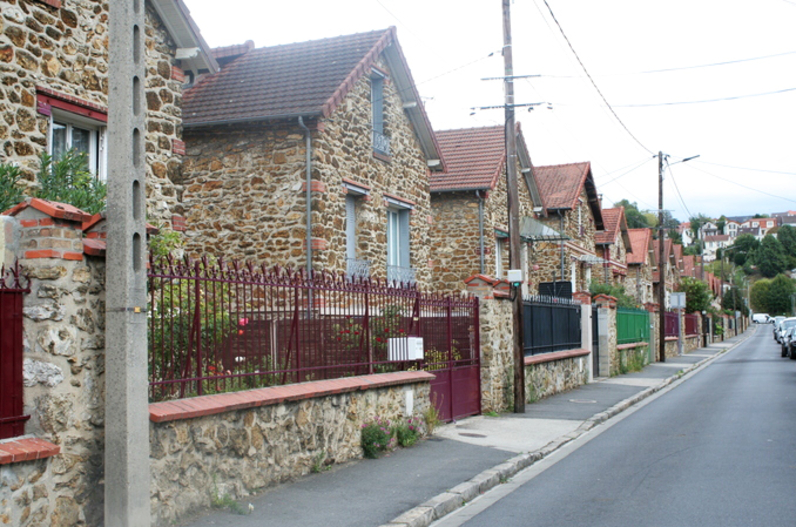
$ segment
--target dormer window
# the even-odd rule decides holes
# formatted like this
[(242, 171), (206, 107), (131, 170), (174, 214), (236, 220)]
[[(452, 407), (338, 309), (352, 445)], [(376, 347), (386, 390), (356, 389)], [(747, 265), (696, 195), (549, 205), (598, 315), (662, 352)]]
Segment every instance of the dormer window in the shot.
[(373, 140), (373, 149), (375, 153), (386, 156), (390, 156), (390, 138), (384, 135), (384, 86), (385, 76), (380, 72), (374, 70), (370, 78), (371, 83), (372, 130)]

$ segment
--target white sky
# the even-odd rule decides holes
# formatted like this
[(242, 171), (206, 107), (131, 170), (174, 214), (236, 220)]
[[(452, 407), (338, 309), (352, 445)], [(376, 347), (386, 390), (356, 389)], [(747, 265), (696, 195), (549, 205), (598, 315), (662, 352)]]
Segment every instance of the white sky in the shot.
[[(542, 0), (513, 0), (512, 11), (515, 75), (543, 75), (514, 82), (516, 103), (551, 103), (528, 112), (520, 107), (517, 112), (535, 165), (591, 161), (599, 193), (604, 195), (604, 208), (625, 197), (643, 209), (657, 210), (657, 151), (671, 155), (670, 162), (698, 154), (700, 158), (675, 166), (666, 174), (664, 204), (681, 222), (696, 214), (736, 216), (796, 210), (796, 37), (796, 0), (546, 0), (584, 65), (629, 132), (614, 117), (586, 77)], [(257, 48), (397, 26), (399, 40), (435, 130), (502, 124), (503, 110), (471, 111), (471, 107), (503, 104), (503, 83), (480, 79), (503, 75), (501, 0), (184, 0), (211, 47), (254, 41)], [(783, 93), (696, 104), (666, 104), (754, 95), (790, 89)], [(639, 73), (667, 69), (676, 71)]]

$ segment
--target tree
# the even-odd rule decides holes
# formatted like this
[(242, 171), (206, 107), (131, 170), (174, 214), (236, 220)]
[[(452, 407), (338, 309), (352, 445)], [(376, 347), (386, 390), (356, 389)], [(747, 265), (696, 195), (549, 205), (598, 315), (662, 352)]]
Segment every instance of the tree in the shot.
[(614, 203), (614, 207), (625, 207), (625, 215), (628, 226), (629, 229), (642, 228), (647, 228), (651, 227), (644, 214), (639, 211), (636, 202), (631, 203), (626, 198), (618, 202)]
[(719, 234), (725, 234), (725, 232), (724, 232), (727, 220), (726, 216), (722, 215), (718, 220), (717, 223), (717, 227)]
[(768, 312), (768, 295), (771, 283), (771, 280), (766, 279), (762, 279), (755, 282), (750, 289), (750, 304), (752, 309), (757, 312)]
[(680, 221), (673, 217), (670, 211), (663, 211), (663, 225), (664, 229), (676, 229), (680, 226)]
[(791, 297), (796, 291), (796, 285), (792, 279), (783, 274), (779, 274), (771, 281), (767, 297), (767, 310), (770, 315), (781, 315), (790, 314), (791, 310)]
[(783, 225), (777, 233), (777, 238), (780, 242), (785, 250), (786, 254), (789, 259), (788, 268), (792, 268), (796, 267), (796, 229), (790, 225)]
[(744, 316), (748, 316), (749, 310), (745, 303), (745, 301), (739, 288), (733, 285), (729, 290), (725, 291), (722, 300), (722, 309), (733, 311), (740, 311)]
[(681, 282), (678, 289), (681, 292), (685, 292), (686, 296), (686, 312), (689, 313), (705, 311), (709, 309), (712, 298), (712, 294), (708, 286), (705, 282), (689, 277), (684, 277)]
[(783, 246), (776, 237), (770, 235), (766, 235), (755, 253), (755, 262), (759, 270), (764, 277), (771, 278), (787, 269), (788, 259)]
[(672, 229), (667, 231), (667, 238), (672, 239), (673, 243), (679, 245), (683, 245), (682, 235), (676, 230)]
[(701, 254), (701, 249), (699, 245), (698, 244), (695, 244), (684, 247), (683, 252), (684, 255), (696, 256), (700, 254)]
[(753, 219), (765, 218), (769, 218), (770, 216), (767, 214), (755, 214), (753, 217)]
[(731, 251), (733, 262), (737, 265), (743, 266), (751, 257), (756, 249), (759, 247), (760, 243), (752, 234), (742, 234), (736, 238)]

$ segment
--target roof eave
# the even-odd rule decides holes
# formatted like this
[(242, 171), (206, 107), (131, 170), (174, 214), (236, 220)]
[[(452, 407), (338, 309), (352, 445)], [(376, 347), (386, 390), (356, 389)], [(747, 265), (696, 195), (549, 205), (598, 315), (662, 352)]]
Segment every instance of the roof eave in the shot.
[(202, 36), (200, 31), (183, 0), (149, 0), (174, 41), (178, 48), (199, 48), (198, 56), (188, 59), (183, 59), (184, 64), (194, 67), (183, 69), (207, 70), (211, 73), (216, 73), (219, 69), (217, 61), (213, 58), (210, 48)]
[(283, 114), (271, 116), (248, 116), (244, 118), (216, 120), (191, 123), (187, 122), (183, 122), (183, 128), (188, 129), (205, 128), (224, 125), (250, 123), (252, 124), (279, 120), (296, 119), (302, 117), (312, 119), (317, 119), (321, 118), (321, 112), (316, 113), (305, 113)]

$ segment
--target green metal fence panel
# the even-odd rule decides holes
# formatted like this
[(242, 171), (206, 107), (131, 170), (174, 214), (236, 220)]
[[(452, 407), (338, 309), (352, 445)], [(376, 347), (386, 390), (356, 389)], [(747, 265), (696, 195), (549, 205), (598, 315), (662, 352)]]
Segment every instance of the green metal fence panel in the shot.
[(641, 342), (650, 342), (650, 314), (645, 310), (622, 308), (618, 308), (616, 317), (617, 333), (617, 345)]

